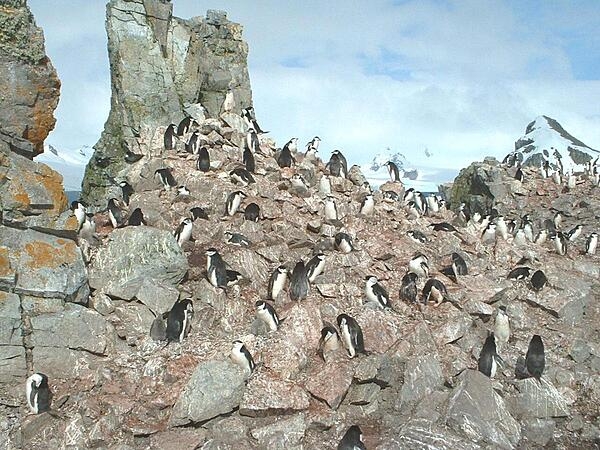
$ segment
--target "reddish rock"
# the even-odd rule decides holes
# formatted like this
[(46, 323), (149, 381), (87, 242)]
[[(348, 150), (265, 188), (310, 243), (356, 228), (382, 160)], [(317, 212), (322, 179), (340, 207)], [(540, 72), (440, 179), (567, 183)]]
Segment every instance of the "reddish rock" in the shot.
[(340, 363), (332, 364), (324, 364), (315, 368), (308, 376), (309, 381), (307, 382), (306, 387), (310, 394), (319, 399), (325, 402), (333, 409), (337, 409), (340, 404), (343, 400), (352, 382), (353, 374), (354, 370), (352, 364), (348, 361)]
[(286, 414), (307, 409), (309, 406), (309, 395), (295, 382), (282, 380), (277, 378), (270, 372), (264, 371), (255, 374), (251, 377), (242, 398), (239, 409), (240, 414), (248, 416), (257, 417)]

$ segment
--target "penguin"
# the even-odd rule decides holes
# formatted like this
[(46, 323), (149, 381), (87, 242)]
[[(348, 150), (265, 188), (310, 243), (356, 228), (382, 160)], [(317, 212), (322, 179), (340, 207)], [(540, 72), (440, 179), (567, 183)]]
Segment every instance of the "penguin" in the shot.
[(242, 341), (237, 340), (233, 342), (233, 346), (230, 355), (231, 360), (241, 368), (246, 373), (250, 375), (254, 370), (256, 366), (252, 356)]
[(494, 223), (489, 223), (481, 235), (481, 239), (484, 244), (496, 242), (496, 231), (497, 225)]
[(375, 206), (374, 198), (372, 194), (367, 194), (361, 203), (360, 210), (359, 208), (359, 213), (365, 216), (369, 216), (373, 214), (374, 210), (374, 204)]
[(350, 358), (352, 358), (359, 353), (365, 353), (363, 335), (361, 328), (354, 318), (346, 314), (340, 314), (337, 318), (337, 323), (340, 330), (341, 339), (348, 352)]
[(313, 149), (316, 151), (317, 151), (321, 140), (319, 136), (315, 136), (312, 140), (307, 143), (306, 147), (309, 149)]
[(421, 212), (414, 201), (409, 201), (407, 205), (406, 206), (407, 215), (409, 219), (417, 219), (421, 217)]
[(243, 247), (250, 247), (252, 244), (250, 240), (241, 234), (228, 231), (223, 232), (227, 243)]
[(324, 195), (330, 195), (331, 193), (331, 184), (328, 176), (324, 174), (323, 174), (319, 180), (319, 192)]
[(574, 171), (571, 171), (567, 179), (567, 188), (570, 190), (574, 189), (576, 186), (577, 178), (573, 172)]
[(413, 303), (417, 303), (417, 293), (418, 295), (417, 286), (417, 282), (418, 278), (417, 274), (412, 272), (408, 272), (402, 277), (401, 285), (399, 293), (400, 299)]
[(257, 307), (256, 313), (257, 317), (265, 323), (268, 327), (271, 332), (277, 331), (278, 327), (280, 323), (280, 320), (273, 306), (266, 302), (261, 300), (260, 300), (255, 303), (256, 309)]
[(338, 154), (334, 153), (330, 158), (329, 162), (326, 164), (326, 168), (332, 176), (346, 178), (347, 173), (344, 169), (344, 166)]
[(440, 202), (438, 198), (435, 194), (431, 194), (426, 197), (426, 201), (427, 211), (431, 214), (435, 214), (439, 212), (440, 208)]
[(339, 217), (338, 214), (337, 208), (334, 197), (332, 195), (328, 195), (324, 201), (324, 215), (326, 220), (338, 220)]
[(324, 361), (326, 355), (331, 352), (337, 351), (339, 349), (340, 341), (339, 335), (337, 330), (332, 324), (325, 322), (323, 327), (321, 331), (321, 337), (319, 343), (319, 348), (318, 353)]
[(256, 154), (257, 153), (261, 153), (260, 144), (256, 130), (253, 128), (249, 128), (247, 131), (245, 141), (245, 148), (251, 152)]
[(524, 180), (524, 175), (521, 167), (520, 164), (519, 164), (515, 173), (514, 179), (515, 179), (522, 183)]
[(568, 241), (573, 242), (582, 234), (583, 226), (584, 225), (578, 224), (567, 233)]
[(92, 237), (96, 230), (96, 225), (94, 217), (95, 216), (91, 213), (87, 213), (83, 223), (79, 231), (79, 235), (84, 237), (85, 236)]
[(194, 207), (190, 209), (190, 211), (191, 217), (193, 221), (200, 219), (209, 220), (208, 214), (205, 212), (203, 208), (199, 207)]
[(127, 224), (129, 226), (136, 226), (147, 225), (146, 221), (140, 208), (136, 208), (131, 214), (128, 219)]
[(199, 150), (199, 133), (197, 130), (193, 132), (185, 146), (185, 150), (189, 153), (193, 154), (197, 154)]
[(537, 245), (542, 245), (547, 241), (548, 235), (548, 231), (545, 229), (540, 229), (540, 230), (534, 239), (534, 243)]
[(557, 211), (554, 216), (553, 219), (553, 223), (556, 230), (560, 230), (562, 225), (563, 219), (564, 217), (561, 211)]
[(407, 235), (414, 241), (421, 244), (426, 244), (428, 241), (426, 235), (421, 232), (417, 230), (409, 230), (408, 232), (407, 230)]
[(241, 184), (243, 186), (247, 186), (250, 184), (255, 183), (255, 179), (249, 171), (244, 168), (236, 168), (230, 171), (229, 175), (233, 182)]
[(124, 157), (126, 163), (132, 164), (136, 162), (137, 162), (143, 158), (143, 155), (139, 154), (137, 154), (129, 150), (127, 150)]
[(176, 134), (176, 125), (171, 123), (166, 129), (164, 135), (163, 139), (164, 145), (165, 150), (173, 150), (174, 146), (174, 138)]
[(446, 222), (441, 222), (439, 223), (435, 223), (428, 225), (435, 231), (454, 232), (458, 230), (452, 225)]
[(526, 368), (530, 375), (540, 382), (545, 366), (545, 354), (544, 345), (541, 336), (537, 335), (534, 335), (529, 344), (525, 360)]
[(235, 285), (243, 278), (241, 274), (241, 273), (238, 272), (234, 270), (227, 269), (226, 272), (227, 283), (226, 284), (227, 286), (231, 286)]
[(452, 270), (456, 279), (458, 279), (458, 275), (463, 276), (468, 274), (468, 270), (467, 265), (465, 261), (459, 253), (453, 252), (451, 256), (452, 262)]
[(80, 230), (86, 218), (87, 211), (86, 208), (85, 204), (79, 201), (73, 201), (70, 208), (77, 220), (78, 224), (78, 230)]
[(296, 152), (297, 152), (297, 144), (298, 138), (294, 137), (295, 138), (291, 138), (284, 146), (284, 150), (285, 149), (287, 148), (292, 154)]
[(395, 191), (387, 190), (382, 192), (382, 194), (383, 200), (389, 203), (395, 203), (399, 201), (399, 196)]
[(494, 378), (496, 374), (499, 360), (499, 356), (497, 353), (495, 338), (494, 333), (490, 333), (490, 334), (486, 339), (484, 343), (483, 347), (480, 353), (478, 363), (478, 370), (485, 375), (490, 378)]
[(552, 174), (552, 179), (555, 184), (559, 185), (562, 183), (562, 179), (561, 174), (558, 170), (554, 170)]
[(393, 162), (392, 161), (388, 161), (383, 165), (387, 167), (390, 178), (392, 182), (400, 182), (400, 178), (399, 169), (397, 165)]
[(269, 279), (267, 297), (270, 300), (276, 300), (279, 295), (283, 290), (287, 281), (288, 274), (288, 270), (285, 266), (281, 265), (274, 270)]
[(525, 231), (522, 229), (518, 229), (515, 234), (513, 241), (513, 244), (517, 246), (524, 246), (527, 244), (527, 240), (525, 235)]
[(598, 233), (594, 232), (592, 232), (588, 237), (586, 241), (585, 248), (585, 253), (589, 255), (594, 255), (596, 252), (597, 247), (598, 243)]
[(196, 162), (196, 169), (203, 172), (207, 172), (210, 171), (210, 156), (207, 147), (204, 146), (199, 149), (198, 154), (198, 158)]
[(48, 378), (45, 374), (37, 372), (27, 378), (25, 387), (27, 404), (33, 414), (38, 414), (50, 410), (50, 391), (48, 382)]
[(112, 159), (108, 157), (103, 157), (99, 154), (94, 154), (93, 158), (95, 165), (101, 168), (105, 168), (109, 166), (112, 161)]
[(538, 271), (534, 272), (530, 280), (530, 284), (532, 289), (537, 292), (543, 289), (544, 286), (548, 283), (548, 279), (547, 278), (542, 270), (536, 270)]
[(254, 222), (258, 222), (260, 218), (260, 206), (255, 203), (251, 203), (246, 206), (246, 207), (244, 211), (244, 216), (245, 220), (251, 221)]
[(211, 247), (204, 252), (207, 257), (207, 262), (206, 269), (208, 281), (215, 287), (222, 288), (226, 287), (229, 281), (226, 266), (221, 256), (216, 249)]
[(247, 171), (251, 173), (255, 173), (256, 168), (255, 167), (255, 161), (254, 156), (251, 150), (247, 148), (244, 148), (243, 154), (242, 161)]
[(277, 159), (277, 163), (280, 168), (288, 168), (292, 166), (295, 162), (295, 160), (287, 144), (281, 151), (278, 156)]
[(263, 131), (256, 120), (255, 112), (253, 107), (249, 107), (242, 110), (242, 117), (249, 128), (253, 128), (258, 134), (265, 134), (269, 131)]
[(293, 193), (303, 197), (308, 197), (310, 196), (308, 184), (302, 175), (295, 173), (290, 179), (290, 191)]
[(508, 228), (503, 216), (499, 216), (495, 218), (494, 222), (496, 225), (496, 234), (499, 234), (505, 242), (508, 238), (509, 233), (508, 232)]
[(125, 205), (129, 205), (130, 198), (134, 191), (131, 185), (126, 181), (122, 181), (118, 184), (121, 188), (123, 201), (124, 201)]
[(428, 258), (424, 254), (418, 253), (409, 261), (408, 266), (408, 271), (416, 274), (418, 278), (427, 278), (429, 274)]
[(325, 256), (323, 253), (319, 253), (312, 258), (307, 262), (305, 267), (307, 276), (309, 282), (313, 283), (318, 276), (323, 272), (325, 265)]
[(230, 112), (234, 109), (235, 105), (235, 100), (233, 92), (231, 88), (229, 88), (226, 93), (221, 109), (222, 113)]
[(404, 192), (403, 199), (404, 204), (408, 204), (410, 201), (414, 201), (415, 195), (415, 189), (413, 188), (409, 188)]
[(177, 195), (182, 197), (186, 197), (190, 195), (191, 193), (189, 189), (184, 185), (182, 185), (177, 187)]
[(318, 154), (317, 150), (313, 147), (311, 147), (307, 146), (307, 148), (304, 154), (304, 160), (310, 161), (318, 158)]
[(559, 231), (551, 236), (551, 238), (554, 242), (554, 245), (556, 253), (562, 256), (567, 254), (568, 248), (568, 238), (563, 233)]
[(178, 186), (172, 174), (172, 168), (162, 168), (155, 171), (154, 175), (158, 177), (161, 183), (162, 183), (166, 190), (170, 190), (173, 187)]
[(343, 253), (350, 253), (354, 249), (352, 239), (352, 237), (346, 233), (340, 232), (335, 235), (334, 240), (334, 245), (336, 249)]
[(167, 318), (166, 335), (168, 342), (177, 342), (181, 343), (191, 329), (191, 321), (193, 317), (193, 302), (191, 298), (184, 298), (176, 301), (169, 312)]
[(332, 152), (332, 156), (336, 156), (339, 160), (342, 166), (343, 173), (343, 177), (347, 179), (348, 171), (348, 166), (347, 161), (345, 157), (341, 152), (340, 150), (335, 150)]
[(514, 166), (517, 160), (517, 156), (516, 152), (509, 152), (503, 159), (501, 164), (504, 166), (510, 167)]
[(305, 265), (302, 260), (297, 262), (292, 272), (290, 279), (289, 291), (290, 299), (293, 301), (299, 301), (305, 299), (308, 295), (310, 288), (309, 280), (308, 279)]
[(515, 281), (518, 281), (527, 279), (530, 275), (532, 271), (532, 269), (528, 267), (517, 267), (509, 272), (507, 276), (507, 279)]
[(109, 219), (113, 228), (117, 228), (123, 225), (124, 221), (124, 217), (118, 202), (118, 199), (114, 198), (110, 198), (108, 202), (107, 207)]
[(445, 285), (439, 280), (433, 278), (429, 278), (426, 282), (422, 292), (422, 299), (424, 304), (428, 304), (430, 300), (434, 302), (438, 305), (442, 303), (446, 299), (447, 295), (447, 290)]
[(359, 426), (355, 425), (349, 427), (339, 443), (336, 450), (366, 450), (366, 446), (362, 441), (363, 437), (362, 432)]
[(389, 295), (387, 291), (379, 282), (377, 276), (370, 275), (365, 278), (365, 287), (364, 291), (365, 295), (369, 301), (375, 303), (382, 309), (391, 308), (390, 302)]
[(188, 116), (183, 119), (180, 122), (177, 128), (177, 136), (181, 137), (185, 135), (185, 134), (189, 132), (192, 126), (198, 126), (198, 124), (192, 117)]
[(494, 322), (494, 334), (496, 338), (496, 344), (502, 346), (508, 343), (510, 335), (510, 324), (509, 317), (506, 310), (506, 306), (498, 306), (498, 308)]
[(181, 248), (184, 243), (190, 240), (192, 235), (193, 223), (192, 219), (187, 217), (182, 220), (177, 228), (174, 233), (174, 236), (178, 243)]
[(548, 160), (544, 159), (542, 162), (541, 167), (540, 174), (541, 172), (542, 178), (544, 178), (545, 179), (550, 177), (550, 171), (551, 169), (550, 164)]
[(241, 203), (247, 196), (244, 192), (240, 191), (235, 191), (230, 193), (226, 200), (225, 211), (225, 215), (232, 216), (237, 212)]
[(526, 238), (529, 242), (533, 242), (534, 238), (533, 225), (533, 223), (530, 218), (529, 214), (525, 214), (521, 219), (521, 229), (523, 229)]

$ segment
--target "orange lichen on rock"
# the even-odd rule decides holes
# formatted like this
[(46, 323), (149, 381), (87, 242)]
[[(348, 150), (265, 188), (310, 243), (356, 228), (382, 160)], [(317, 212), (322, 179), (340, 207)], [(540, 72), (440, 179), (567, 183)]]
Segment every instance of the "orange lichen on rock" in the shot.
[(5, 277), (14, 273), (14, 271), (11, 267), (8, 248), (4, 247), (0, 247), (0, 277)]
[(43, 183), (52, 200), (54, 206), (53, 210), (58, 214), (66, 210), (68, 206), (68, 202), (63, 185), (63, 179), (60, 174), (44, 164), (40, 164), (40, 171), (39, 182)]
[(25, 245), (25, 250), (30, 259), (26, 265), (31, 268), (55, 268), (62, 264), (69, 264), (76, 260), (76, 245), (73, 241), (61, 240), (56, 241), (61, 246), (54, 246), (45, 242), (39, 241), (30, 242)]

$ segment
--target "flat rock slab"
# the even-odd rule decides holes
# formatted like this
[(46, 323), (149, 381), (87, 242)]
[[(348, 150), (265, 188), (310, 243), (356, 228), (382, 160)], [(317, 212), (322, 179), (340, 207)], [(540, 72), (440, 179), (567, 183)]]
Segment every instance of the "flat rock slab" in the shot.
[(413, 419), (404, 426), (396, 435), (388, 437), (384, 437), (376, 448), (378, 450), (391, 450), (400, 449), (423, 450), (476, 450), (482, 447), (458, 435), (447, 428), (438, 426), (424, 419)]
[(404, 375), (404, 382), (402, 386), (400, 398), (401, 404), (414, 404), (435, 390), (443, 385), (444, 379), (442, 368), (438, 359), (435, 355), (423, 355), (410, 359), (406, 364)]
[(458, 432), (463, 433), (477, 443), (490, 445), (500, 448), (513, 448), (521, 438), (521, 428), (519, 424), (510, 414), (502, 398), (494, 392), (490, 379), (478, 371), (468, 370), (463, 373), (461, 382), (449, 401), (446, 422), (449, 427)]
[(303, 412), (290, 417), (277, 418), (273, 423), (260, 427), (252, 429), (250, 434), (258, 441), (262, 448), (266, 448), (276, 450), (287, 450), (292, 447), (301, 445), (307, 426), (305, 420), (305, 416)]
[(89, 295), (89, 288), (87, 282), (87, 273), (81, 252), (74, 241), (53, 236), (32, 230), (20, 230), (0, 226), (0, 247), (8, 249), (0, 254), (0, 275), (5, 274), (13, 274), (13, 280), (12, 287), (15, 293), (50, 298), (60, 298), (67, 301), (84, 303)]
[[(188, 269), (188, 263), (185, 255), (170, 232), (150, 227), (129, 227), (115, 230), (111, 233), (108, 243), (100, 248), (89, 269), (90, 286), (95, 289), (100, 290), (111, 296), (127, 299), (136, 294), (143, 280), (152, 279), (170, 286), (176, 286), (184, 277)], [(123, 289), (129, 285), (137, 287), (133, 295), (129, 289)], [(135, 280), (141, 280), (137, 286)]]
[(535, 418), (544, 419), (556, 417), (565, 417), (570, 415), (570, 410), (567, 401), (555, 387), (543, 377), (539, 383), (534, 377), (522, 380), (518, 380), (514, 383), (519, 393), (514, 398), (515, 415), (524, 418)]
[(249, 381), (240, 404), (240, 414), (255, 417), (259, 417), (294, 413), (298, 411), (305, 410), (309, 407), (309, 395), (294, 382), (282, 380), (275, 378), (267, 372), (263, 372), (254, 375)]
[(0, 291), (0, 346), (13, 345), (23, 345), (21, 318), (20, 306), (20, 300), (18, 295)]
[(245, 386), (245, 374), (232, 361), (210, 361), (199, 364), (195, 370), (183, 391), (180, 395), (171, 413), (170, 427), (183, 426), (190, 424), (202, 422), (232, 411), (240, 404)]
[(320, 400), (325, 401), (332, 409), (337, 409), (344, 398), (352, 382), (353, 376), (353, 367), (347, 360), (346, 362), (326, 365), (310, 375), (306, 387), (309, 393)]

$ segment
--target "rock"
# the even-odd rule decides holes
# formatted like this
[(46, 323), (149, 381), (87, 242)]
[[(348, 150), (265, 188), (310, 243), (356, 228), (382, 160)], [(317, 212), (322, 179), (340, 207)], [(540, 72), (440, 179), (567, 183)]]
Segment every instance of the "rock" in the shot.
[(99, 249), (89, 268), (90, 286), (107, 294), (119, 298), (130, 299), (136, 294), (145, 281), (163, 283), (168, 286), (176, 286), (183, 278), (188, 269), (187, 259), (171, 233), (167, 231), (149, 227), (129, 227), (115, 230), (111, 234), (108, 243)]
[[(189, 112), (199, 111), (198, 98), (209, 117), (218, 118), (228, 88), (232, 89), (235, 103), (233, 111), (237, 112), (252, 104), (250, 84), (246, 61), (248, 48), (241, 36), (242, 26), (228, 21), (223, 14), (218, 21), (196, 17), (188, 20), (172, 17), (172, 3), (155, 0), (110, 0), (107, 6), (106, 26), (107, 30), (112, 92), (111, 110), (100, 140), (94, 147), (96, 151), (87, 167), (83, 185), (82, 197), (86, 202), (100, 206), (106, 200), (110, 184), (110, 177), (125, 176), (132, 169), (122, 160), (127, 148), (139, 154), (149, 154), (149, 143), (155, 142), (162, 147), (162, 133), (156, 129), (172, 122), (178, 123)], [(97, 161), (107, 157), (112, 159), (106, 168), (99, 167)], [(229, 125), (235, 127), (240, 125), (229, 120)]]
[(402, 385), (400, 399), (400, 405), (408, 405), (413, 404), (428, 396), (432, 392), (437, 389), (442, 387), (444, 380), (442, 369), (437, 356), (432, 354), (414, 357), (406, 363), (404, 375), (404, 382)]
[(325, 402), (333, 409), (337, 409), (344, 398), (351, 384), (353, 377), (353, 371), (350, 363), (347, 361), (342, 363), (330, 364), (324, 364), (324, 367), (320, 367), (309, 375), (309, 379), (306, 385), (307, 391), (316, 398)]
[(135, 296), (137, 300), (148, 307), (156, 317), (170, 310), (175, 302), (178, 300), (179, 294), (178, 290), (171, 286), (162, 284), (163, 283), (151, 281), (147, 278), (145, 278)]
[(412, 419), (392, 436), (385, 436), (377, 447), (378, 450), (386, 450), (410, 448), (416, 450), (428, 450), (432, 449), (441, 450), (474, 450), (482, 448), (468, 440), (463, 438), (446, 428), (433, 425), (427, 419)]
[(36, 346), (32, 351), (34, 370), (44, 373), (51, 379), (81, 379), (89, 375), (102, 366), (106, 361), (102, 358), (91, 354), (85, 351), (74, 350), (66, 347)]
[(124, 338), (128, 338), (128, 343), (134, 343), (136, 338), (149, 335), (155, 317), (152, 313), (149, 308), (142, 304), (138, 303), (129, 303), (118, 301), (115, 304), (114, 316), (117, 318), (113, 322), (116, 331), (119, 337)]
[(189, 424), (202, 422), (232, 411), (240, 404), (245, 385), (245, 374), (233, 363), (229, 361), (208, 361), (198, 365), (195, 370), (172, 410), (169, 423), (170, 427), (184, 426)]
[(100, 292), (98, 292), (90, 297), (89, 306), (102, 315), (106, 316), (115, 311), (115, 307), (112, 301), (109, 296)]
[(6, 384), (9, 386), (20, 385), (27, 374), (27, 368), (25, 356), (25, 348), (21, 345), (0, 345), (0, 384)]
[(0, 257), (0, 272), (13, 273), (14, 278), (11, 286), (16, 293), (41, 297), (59, 298), (71, 302), (86, 303), (90, 291), (87, 282), (87, 273), (80, 250), (73, 241), (59, 238), (31, 230), (18, 230), (0, 226), (0, 234), (3, 240), (3, 244), (8, 250), (8, 256), (5, 260)]
[(240, 404), (240, 414), (253, 417), (258, 417), (289, 414), (309, 408), (309, 397), (307, 393), (294, 382), (282, 380), (275, 378), (266, 371), (251, 376)]
[(471, 317), (463, 312), (458, 310), (449, 303), (444, 303), (437, 309), (445, 312), (447, 315), (440, 325), (433, 329), (432, 333), (437, 344), (440, 345), (448, 344), (457, 340), (463, 336), (470, 329), (472, 322)]
[(202, 447), (202, 444), (206, 442), (206, 438), (207, 430), (191, 428), (187, 429), (167, 430), (151, 435), (151, 448), (165, 450), (194, 450)]
[(475, 442), (495, 446), (501, 448), (514, 448), (521, 438), (521, 431), (519, 423), (511, 416), (502, 398), (494, 392), (490, 379), (478, 371), (466, 370), (462, 375), (461, 381), (449, 401), (446, 420), (449, 427), (455, 431), (464, 433)]
[(288, 418), (279, 418), (273, 423), (252, 429), (250, 433), (259, 443), (262, 448), (285, 450), (298, 446), (301, 448), (302, 441), (306, 430), (305, 415), (301, 413)]
[(375, 401), (376, 401), (378, 395), (381, 390), (380, 386), (375, 383), (366, 383), (352, 386), (351, 390), (345, 400), (348, 404), (353, 405), (359, 405), (357, 406), (367, 405)]
[(524, 440), (532, 444), (537, 447), (545, 447), (553, 437), (555, 426), (555, 421), (548, 419), (530, 419), (521, 422), (523, 426), (522, 427)]
[(56, 72), (45, 52), (43, 31), (35, 24), (33, 16), (25, 1), (4, 2), (0, 15), (0, 35), (4, 36), (0, 45), (0, 87), (3, 94), (0, 101), (0, 122), (4, 131), (15, 136), (25, 138), (33, 144), (33, 151), (25, 155), (30, 158), (43, 152), (43, 143), (49, 132), (54, 128), (55, 120), (52, 113), (58, 104), (60, 85)]
[(516, 416), (526, 418), (535, 418), (546, 419), (556, 417), (564, 417), (570, 415), (570, 409), (563, 395), (545, 378), (541, 378), (541, 383), (531, 377), (523, 380), (516, 380), (515, 385), (519, 393), (514, 398), (514, 410)]
[(22, 331), (21, 314), (20, 308), (21, 308), (19, 296), (17, 295), (0, 291), (0, 346), (18, 346), (23, 345)]

